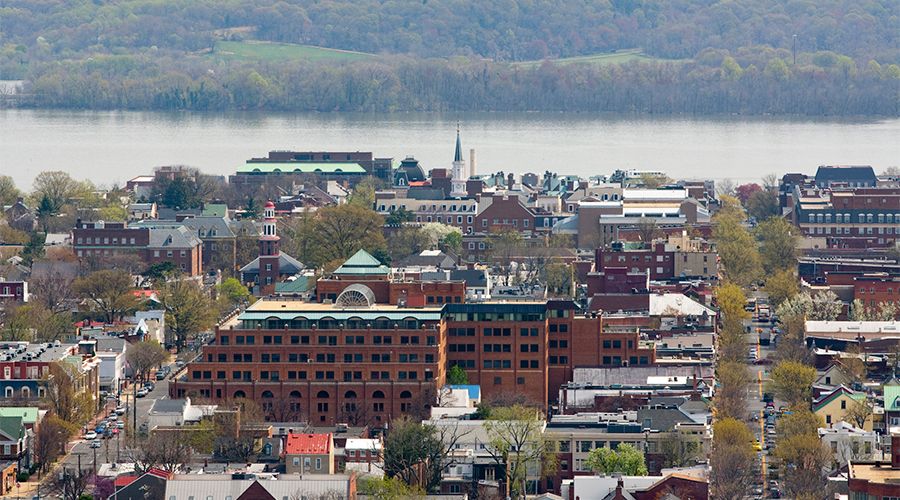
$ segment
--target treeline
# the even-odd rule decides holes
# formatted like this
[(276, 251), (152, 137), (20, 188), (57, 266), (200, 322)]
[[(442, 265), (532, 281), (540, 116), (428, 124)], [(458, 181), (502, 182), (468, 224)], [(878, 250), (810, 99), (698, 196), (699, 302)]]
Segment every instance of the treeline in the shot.
[(344, 64), (305, 62), (274, 64), (239, 62), (213, 62), (201, 57), (135, 55), (96, 57), (89, 61), (46, 64), (33, 70), (21, 106), (87, 109), (195, 110), (256, 109), (294, 111), (558, 111), (680, 114), (898, 115), (900, 67), (871, 62), (860, 64), (848, 57), (831, 53), (803, 54), (793, 66), (790, 51), (768, 49), (731, 55), (726, 51), (706, 50), (691, 62), (637, 62), (609, 65), (584, 64), (520, 66), (474, 60), (417, 59), (398, 57)]
[(886, 63), (900, 62), (897, 3), (893, 0), (748, 0), (717, 1), (701, 0), (612, 0), (605, 2), (558, 0), (527, 1), (521, 0), (443, 0), (439, 1), (369, 0), (134, 0), (111, 2), (80, 0), (5, 0), (0, 8), (2, 42), (26, 63), (72, 57), (76, 54), (121, 53), (152, 46), (164, 50), (194, 51), (210, 47), (217, 37), (249, 34), (260, 39), (379, 53), (415, 55), (421, 57), (475, 56), (500, 61), (512, 61), (574, 56), (639, 47), (655, 57), (689, 59), (708, 47), (736, 50), (742, 47), (765, 46), (791, 49), (794, 34), (801, 50), (809, 52), (830, 50), (857, 58), (873, 59)]

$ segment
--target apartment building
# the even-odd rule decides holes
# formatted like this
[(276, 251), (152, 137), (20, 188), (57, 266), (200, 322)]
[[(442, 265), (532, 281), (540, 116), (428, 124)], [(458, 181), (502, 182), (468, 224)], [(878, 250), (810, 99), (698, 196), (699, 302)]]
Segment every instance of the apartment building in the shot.
[(77, 258), (102, 258), (115, 255), (134, 254), (148, 266), (165, 262), (171, 262), (184, 273), (190, 276), (196, 276), (202, 274), (202, 241), (182, 224), (162, 224), (151, 227), (131, 226), (122, 222), (83, 222), (79, 219), (72, 231), (73, 250)]

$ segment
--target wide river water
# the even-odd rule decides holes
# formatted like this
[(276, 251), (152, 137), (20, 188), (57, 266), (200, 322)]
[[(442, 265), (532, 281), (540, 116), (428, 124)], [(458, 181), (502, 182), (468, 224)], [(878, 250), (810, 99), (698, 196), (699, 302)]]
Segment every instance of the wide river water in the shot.
[(80, 112), (49, 110), (0, 110), (0, 173), (12, 175), (20, 187), (29, 188), (35, 175), (42, 170), (63, 170), (101, 185), (123, 182), (138, 175), (151, 173), (154, 166), (177, 164), (193, 165), (209, 173), (228, 175), (248, 159), (276, 149), (373, 151), (376, 156), (400, 158), (413, 154), (426, 168), (448, 167), (452, 161), (456, 123), (460, 122), (465, 159), (470, 148), (476, 148), (478, 172), (542, 172), (546, 170), (586, 177), (628, 168), (661, 170), (676, 178), (729, 178), (739, 182), (757, 180), (768, 173), (800, 172), (813, 173), (819, 164), (871, 164), (878, 171), (900, 164), (900, 119), (839, 121), (736, 117), (718, 118), (640, 117), (541, 113), (513, 114), (280, 114), (246, 113), (214, 114), (138, 112)]

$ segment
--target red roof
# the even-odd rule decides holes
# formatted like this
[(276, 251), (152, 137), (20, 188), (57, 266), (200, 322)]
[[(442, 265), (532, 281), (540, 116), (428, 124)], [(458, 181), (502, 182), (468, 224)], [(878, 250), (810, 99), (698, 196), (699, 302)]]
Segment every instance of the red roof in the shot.
[(157, 292), (156, 290), (146, 290), (143, 289), (139, 290), (133, 290), (132, 293), (135, 296), (139, 298), (150, 298), (154, 296)]
[(306, 434), (288, 433), (285, 449), (285, 453), (291, 455), (310, 455), (329, 454), (333, 443), (331, 433), (323, 434)]
[(128, 485), (136, 480), (139, 477), (135, 475), (120, 475), (115, 478), (114, 484), (117, 489)]
[(274, 205), (273, 201), (269, 200), (265, 205), (264, 208), (275, 208), (275, 203)]

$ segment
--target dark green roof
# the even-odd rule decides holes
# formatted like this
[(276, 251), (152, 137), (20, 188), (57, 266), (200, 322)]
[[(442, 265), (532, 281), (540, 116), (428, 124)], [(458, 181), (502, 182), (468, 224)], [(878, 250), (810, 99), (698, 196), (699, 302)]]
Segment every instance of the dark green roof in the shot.
[(248, 163), (237, 168), (237, 173), (335, 173), (358, 174), (365, 174), (366, 170), (357, 162), (262, 162), (258, 163)]
[(309, 291), (315, 288), (316, 280), (315, 276), (300, 276), (293, 280), (276, 283), (275, 288), (275, 293), (301, 293)]
[(0, 416), (0, 432), (7, 436), (12, 440), (17, 440), (24, 437), (24, 429), (22, 416)]

